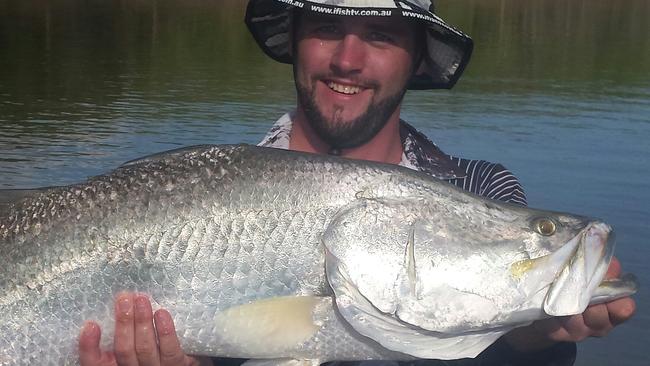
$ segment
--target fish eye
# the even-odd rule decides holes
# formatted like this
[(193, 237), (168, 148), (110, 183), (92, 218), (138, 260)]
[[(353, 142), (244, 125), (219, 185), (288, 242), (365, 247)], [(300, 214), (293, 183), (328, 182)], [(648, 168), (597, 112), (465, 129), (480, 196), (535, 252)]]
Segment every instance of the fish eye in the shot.
[(556, 225), (553, 220), (546, 218), (541, 218), (534, 221), (533, 226), (534, 230), (541, 235), (545, 236), (549, 236), (554, 234), (556, 231)]

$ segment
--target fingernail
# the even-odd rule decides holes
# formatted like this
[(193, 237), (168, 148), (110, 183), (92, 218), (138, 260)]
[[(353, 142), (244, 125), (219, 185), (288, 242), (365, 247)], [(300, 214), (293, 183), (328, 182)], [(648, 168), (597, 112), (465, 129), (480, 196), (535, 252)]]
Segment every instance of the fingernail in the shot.
[(85, 336), (91, 336), (95, 334), (96, 334), (98, 327), (94, 322), (86, 322), (83, 327), (82, 330), (82, 335)]
[(147, 300), (148, 300), (145, 296), (139, 295), (135, 298), (135, 307), (136, 311), (140, 314), (142, 314), (146, 313), (147, 307)]
[(125, 315), (128, 315), (132, 308), (131, 299), (127, 296), (122, 296), (118, 301), (118, 306), (119, 310)]
[(155, 313), (155, 322), (156, 330), (159, 335), (168, 335), (172, 333), (173, 329), (171, 317), (165, 310), (160, 310)]

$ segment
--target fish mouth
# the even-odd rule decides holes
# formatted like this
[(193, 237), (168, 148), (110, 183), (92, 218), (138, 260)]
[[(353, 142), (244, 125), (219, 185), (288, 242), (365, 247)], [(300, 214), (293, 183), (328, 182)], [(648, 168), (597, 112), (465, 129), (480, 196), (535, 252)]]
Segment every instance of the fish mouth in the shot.
[(597, 221), (590, 223), (565, 245), (553, 255), (553, 261), (559, 261), (560, 269), (556, 274), (555, 279), (551, 284), (543, 304), (545, 313), (552, 316), (561, 316), (578, 314), (584, 311), (589, 304), (592, 296), (603, 280), (613, 256), (615, 244), (615, 236), (610, 226), (602, 222)]

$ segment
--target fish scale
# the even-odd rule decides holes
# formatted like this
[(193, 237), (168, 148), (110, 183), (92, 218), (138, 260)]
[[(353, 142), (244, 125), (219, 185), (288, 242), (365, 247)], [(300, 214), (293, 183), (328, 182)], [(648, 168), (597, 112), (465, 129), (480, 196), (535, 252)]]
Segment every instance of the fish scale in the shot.
[[(147, 293), (155, 308), (168, 308), (174, 319), (183, 349), (191, 354), (249, 358), (297, 359), (312, 362), (351, 360), (473, 357), (509, 328), (544, 317), (542, 290), (527, 298), (523, 294), (528, 282), (552, 284), (555, 273), (523, 271), (536, 265), (520, 265), (516, 276), (508, 273), (513, 260), (547, 258), (563, 245), (582, 245), (576, 239), (583, 230), (597, 230), (587, 255), (604, 245), (609, 228), (586, 218), (488, 201), (423, 174), (399, 166), (240, 145), (226, 146), (203, 146), (170, 151), (129, 162), (113, 171), (75, 185), (37, 190), (0, 209), (0, 365), (77, 364), (76, 341), (84, 320), (96, 320), (102, 328), (102, 348), (111, 348), (113, 325), (113, 299), (120, 290)], [(486, 314), (466, 304), (454, 291), (475, 292), (498, 313)], [(548, 237), (534, 232), (533, 218), (548, 217), (557, 222), (558, 232)], [(462, 282), (463, 271), (454, 272), (453, 262), (457, 268), (471, 268), (491, 286)], [(435, 303), (436, 298), (453, 298), (458, 305), (436, 323), (435, 309), (449, 308), (448, 304)], [(604, 250), (598, 266), (593, 276), (599, 283), (612, 253)], [(450, 269), (437, 274), (434, 282), (426, 279), (438, 264)], [(399, 308), (399, 312), (379, 312), (379, 305)], [(594, 288), (579, 290), (587, 300)], [(564, 284), (553, 284), (559, 294)], [(495, 325), (481, 319), (498, 319)]]

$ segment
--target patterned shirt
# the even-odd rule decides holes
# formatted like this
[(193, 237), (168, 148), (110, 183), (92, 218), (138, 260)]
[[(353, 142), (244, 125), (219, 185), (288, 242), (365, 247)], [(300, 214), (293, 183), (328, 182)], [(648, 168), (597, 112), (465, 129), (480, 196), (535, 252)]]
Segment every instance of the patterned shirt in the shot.
[[(443, 152), (423, 134), (404, 121), (400, 119), (400, 131), (403, 147), (403, 153), (399, 165), (425, 172), (433, 176), (447, 181), (463, 189), (488, 198), (525, 205), (526, 201), (524, 191), (516, 177), (502, 165), (482, 160), (473, 160), (450, 156)], [(292, 122), (295, 112), (290, 112), (281, 117), (272, 127), (259, 146), (288, 149)]]

